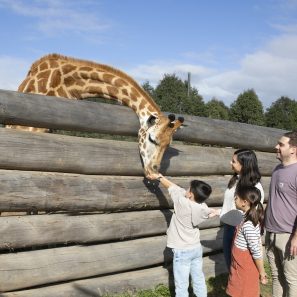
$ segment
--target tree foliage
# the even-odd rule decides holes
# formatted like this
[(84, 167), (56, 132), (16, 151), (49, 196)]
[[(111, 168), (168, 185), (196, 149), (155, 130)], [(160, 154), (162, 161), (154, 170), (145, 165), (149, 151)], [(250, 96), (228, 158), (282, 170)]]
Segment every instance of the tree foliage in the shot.
[(229, 120), (229, 108), (221, 101), (214, 98), (213, 99), (206, 103), (206, 116), (215, 119)]
[(150, 85), (149, 81), (144, 82), (142, 85), (142, 87), (153, 99), (154, 95), (154, 91), (155, 91), (153, 87), (153, 86)]
[(257, 95), (253, 89), (251, 89), (246, 91), (239, 95), (237, 99), (231, 104), (230, 109), (230, 120), (243, 123), (258, 125), (264, 125), (265, 121), (264, 115), (263, 106)]
[(265, 112), (266, 124), (268, 127), (272, 127), (289, 130), (293, 130), (297, 129), (297, 103), (296, 101), (284, 96), (277, 100), (272, 104), (270, 108), (268, 108), (266, 114)]
[(206, 116), (205, 105), (202, 96), (198, 95), (198, 90), (190, 87), (188, 91), (188, 82), (180, 80), (174, 73), (173, 75), (165, 74), (163, 79), (159, 83), (154, 92), (154, 98), (156, 102), (160, 107), (162, 111), (166, 111), (175, 113), (192, 114), (190, 115)]

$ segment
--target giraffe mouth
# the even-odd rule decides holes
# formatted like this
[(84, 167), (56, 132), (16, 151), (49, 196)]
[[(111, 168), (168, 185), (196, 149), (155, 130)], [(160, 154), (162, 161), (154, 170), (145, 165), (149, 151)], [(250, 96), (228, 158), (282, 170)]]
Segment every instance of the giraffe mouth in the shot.
[(159, 144), (155, 141), (157, 140), (152, 139), (150, 133), (148, 138), (149, 140), (149, 141), (157, 146), (159, 146)]

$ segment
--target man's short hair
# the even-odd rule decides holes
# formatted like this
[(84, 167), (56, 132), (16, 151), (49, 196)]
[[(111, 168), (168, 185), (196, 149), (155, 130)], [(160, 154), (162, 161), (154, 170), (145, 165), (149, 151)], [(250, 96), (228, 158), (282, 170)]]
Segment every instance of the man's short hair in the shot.
[(288, 132), (283, 135), (284, 136), (288, 138), (289, 138), (289, 144), (290, 146), (294, 146), (297, 147), (297, 130), (289, 132)]

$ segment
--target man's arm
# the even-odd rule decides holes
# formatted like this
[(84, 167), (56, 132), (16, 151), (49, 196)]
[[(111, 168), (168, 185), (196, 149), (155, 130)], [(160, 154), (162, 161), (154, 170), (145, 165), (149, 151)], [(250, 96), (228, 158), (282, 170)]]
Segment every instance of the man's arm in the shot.
[(297, 229), (295, 229), (295, 231), (292, 235), (291, 241), (290, 244), (290, 255), (293, 256), (297, 256)]

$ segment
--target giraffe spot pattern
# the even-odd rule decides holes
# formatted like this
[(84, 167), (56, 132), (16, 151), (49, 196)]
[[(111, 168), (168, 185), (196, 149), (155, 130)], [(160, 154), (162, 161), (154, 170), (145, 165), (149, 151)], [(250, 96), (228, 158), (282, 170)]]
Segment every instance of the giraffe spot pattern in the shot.
[(48, 63), (46, 62), (42, 62), (44, 63), (41, 63), (39, 67), (39, 71), (41, 71), (49, 69)]
[(60, 65), (56, 62), (58, 61), (53, 60), (49, 60), (49, 67), (52, 69), (60, 67), (58, 66)]
[(58, 87), (61, 83), (61, 75), (60, 70), (54, 70), (51, 76), (50, 83), (50, 87), (54, 88)]
[(89, 73), (85, 72), (80, 72), (79, 75), (82, 79), (89, 79), (90, 77)]
[(61, 97), (65, 97), (66, 99), (67, 96), (67, 94), (61, 85), (57, 90), (57, 94)]
[(76, 82), (76, 80), (71, 76), (66, 77), (64, 78), (64, 82), (65, 86), (69, 87), (75, 84)]
[(123, 80), (124, 79), (118, 78), (114, 81), (114, 84), (115, 86), (120, 88), (121, 87), (128, 86), (128, 83)]
[(97, 93), (101, 94), (104, 93), (102, 88), (97, 86), (89, 86), (87, 89), (87, 91), (91, 94), (99, 94)]
[(118, 89), (116, 87), (108, 86), (107, 85), (107, 90), (109, 95), (114, 98), (116, 98), (118, 93), (119, 93)]
[(56, 96), (56, 95), (55, 91), (51, 90), (47, 92), (46, 91), (46, 95), (51, 96)]
[(85, 71), (89, 72), (93, 70), (93, 68), (85, 66), (81, 67), (77, 70), (80, 71)]
[(27, 92), (35, 92), (36, 91), (35, 88), (34, 80), (33, 79), (29, 81), (28, 85), (24, 91)]
[(122, 89), (122, 94), (125, 96), (129, 96), (128, 91), (127, 89)]
[(122, 101), (123, 104), (127, 106), (129, 105), (129, 101), (131, 101), (127, 98), (123, 98)]
[(49, 70), (45, 71), (40, 72), (37, 76), (36, 75), (37, 80), (45, 79), (49, 79), (48, 78), (50, 75), (51, 71)]
[(99, 81), (99, 76), (96, 72), (92, 72), (90, 76), (91, 80), (97, 81), (98, 79)]
[(134, 88), (132, 87), (130, 92), (130, 96), (133, 101), (138, 101), (138, 97), (140, 96), (139, 92)]
[(27, 91), (26, 86), (27, 88), (29, 84), (28, 84), (30, 81), (30, 77), (27, 77), (21, 84), (18, 88), (19, 93), (20, 92), (25, 92), (23, 91), (28, 92), (30, 91)]
[(155, 111), (153, 107), (150, 105), (148, 105), (148, 110), (152, 112), (154, 112)]
[(104, 73), (103, 76), (103, 81), (105, 81), (107, 83), (111, 84), (112, 81), (115, 76), (111, 74), (107, 73)]
[(41, 93), (47, 94), (48, 89), (47, 86), (47, 81), (48, 81), (45, 77), (44, 79), (40, 79), (38, 82), (38, 92)]
[(77, 67), (74, 66), (69, 64), (66, 64), (62, 66), (62, 72), (63, 74), (67, 74), (74, 71), (74, 69), (75, 71)]
[(139, 107), (140, 110), (144, 109), (144, 108), (146, 104), (144, 101), (145, 100), (141, 100), (139, 106)]

